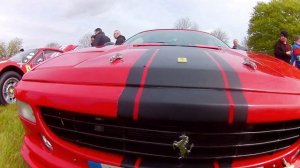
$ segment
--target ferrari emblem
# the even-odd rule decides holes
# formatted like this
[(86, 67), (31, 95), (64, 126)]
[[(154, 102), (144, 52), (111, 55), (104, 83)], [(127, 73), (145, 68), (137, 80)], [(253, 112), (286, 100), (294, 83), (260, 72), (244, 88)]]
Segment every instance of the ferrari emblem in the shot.
[(187, 157), (191, 151), (194, 145), (192, 143), (189, 148), (189, 150), (187, 146), (189, 142), (189, 137), (183, 134), (184, 135), (182, 135), (178, 138), (180, 138), (180, 141), (174, 141), (173, 144), (173, 149), (177, 149), (175, 148), (179, 149), (179, 159), (181, 159)]
[(187, 63), (187, 61), (188, 63), (187, 58), (183, 57), (178, 57), (177, 60), (178, 63)]
[(26, 65), (25, 67), (27, 72), (31, 70), (31, 69), (30, 65)]

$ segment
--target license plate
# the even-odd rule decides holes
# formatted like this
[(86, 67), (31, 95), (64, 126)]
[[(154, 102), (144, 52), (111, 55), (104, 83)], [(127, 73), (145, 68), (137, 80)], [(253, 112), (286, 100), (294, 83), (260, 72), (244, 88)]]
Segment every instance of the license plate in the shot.
[(106, 164), (101, 163), (92, 161), (88, 161), (88, 164), (89, 168), (120, 168), (122, 167), (108, 165)]

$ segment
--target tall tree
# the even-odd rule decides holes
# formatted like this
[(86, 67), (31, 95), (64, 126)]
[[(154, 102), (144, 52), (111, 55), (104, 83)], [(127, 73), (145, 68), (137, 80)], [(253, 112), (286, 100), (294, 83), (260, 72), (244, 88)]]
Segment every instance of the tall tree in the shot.
[(15, 38), (11, 40), (8, 43), (8, 44), (4, 42), (0, 42), (0, 55), (3, 59), (7, 59), (19, 52), (22, 47), (22, 39), (18, 38)]
[(219, 28), (218, 28), (210, 33), (222, 41), (228, 44), (229, 44), (229, 39), (227, 33), (223, 31)]
[(194, 22), (193, 22), (187, 17), (185, 18), (181, 18), (176, 21), (174, 25), (174, 28), (177, 29), (185, 29), (198, 30), (199, 28), (198, 24)]
[(45, 47), (52, 48), (60, 48), (61, 46), (61, 45), (55, 42), (50, 42), (52, 43), (48, 43)]
[(300, 0), (273, 0), (267, 3), (262, 2), (258, 2), (254, 9), (249, 25), (248, 32), (248, 38), (249, 36), (248, 44), (249, 48), (254, 51), (263, 52), (273, 55), (274, 51), (274, 46), (279, 37), (280, 30), (287, 30), (289, 33), (289, 42), (292, 43), (295, 34), (299, 34), (300, 26)]
[(84, 48), (92, 46), (91, 45), (91, 39), (92, 33), (87, 33), (83, 36), (82, 37), (79, 41), (79, 45)]

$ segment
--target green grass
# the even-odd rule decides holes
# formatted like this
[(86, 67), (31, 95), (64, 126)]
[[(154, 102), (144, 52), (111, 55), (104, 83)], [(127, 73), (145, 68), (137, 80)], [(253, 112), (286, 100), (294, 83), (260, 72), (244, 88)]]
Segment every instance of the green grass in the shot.
[(20, 151), (21, 146), (23, 138), (24, 132), (22, 125), (18, 117), (17, 109), (15, 104), (11, 105), (5, 106), (0, 106), (0, 168), (27, 168), (27, 167), (21, 156)]

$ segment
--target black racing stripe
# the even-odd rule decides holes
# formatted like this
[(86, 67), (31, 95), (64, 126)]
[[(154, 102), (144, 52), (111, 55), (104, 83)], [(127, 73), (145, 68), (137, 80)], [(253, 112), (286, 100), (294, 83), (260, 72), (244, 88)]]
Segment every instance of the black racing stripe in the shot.
[[(149, 69), (148, 75), (146, 80), (146, 84), (150, 86), (153, 85), (166, 86), (189, 87), (193, 87), (200, 88), (198, 87), (207, 88), (224, 88), (224, 84), (222, 76), (217, 66), (202, 49), (189, 47), (168, 47), (166, 46), (161, 48), (155, 57)], [(178, 63), (177, 60), (178, 57), (182, 57), (187, 58), (187, 63)]]
[[(141, 100), (139, 112), (139, 119), (171, 121), (186, 122), (192, 121), (201, 122), (215, 122), (225, 124), (228, 122), (229, 108), (228, 101), (224, 87), (224, 82), (220, 71), (215, 63), (203, 50), (198, 48), (176, 47), (164, 47), (159, 50), (152, 63), (149, 69), (147, 78), (145, 84), (149, 86), (165, 86), (163, 87), (145, 87), (141, 97)], [(185, 57), (189, 61), (186, 63), (177, 63), (177, 57)]]
[(122, 159), (121, 167), (126, 168), (133, 168), (135, 163), (137, 159), (136, 157), (130, 156), (125, 156), (123, 160)]
[(228, 122), (229, 106), (224, 91), (220, 90), (194, 89), (172, 88), (145, 88), (141, 99), (139, 116), (139, 120), (151, 120), (177, 122), (205, 122), (209, 123), (212, 122), (220, 124), (227, 124)]
[[(246, 100), (244, 96), (242, 91), (233, 90), (231, 93), (232, 97), (235, 104), (235, 108), (234, 119), (233, 123), (236, 124), (246, 124), (248, 108), (248, 105)], [(214, 52), (210, 52), (208, 53), (212, 56), (220, 63), (226, 74), (228, 79), (229, 85), (232, 88), (242, 88), (242, 86), (239, 78), (237, 73), (222, 57), (218, 55)]]
[(144, 67), (150, 58), (153, 53), (154, 53), (155, 49), (150, 49), (144, 53), (133, 66), (130, 71), (125, 88), (122, 93), (119, 99), (118, 106), (118, 117), (131, 118), (132, 118), (135, 97), (138, 91), (138, 87), (134, 87), (131, 85), (139, 85), (141, 81), (144, 69)]

